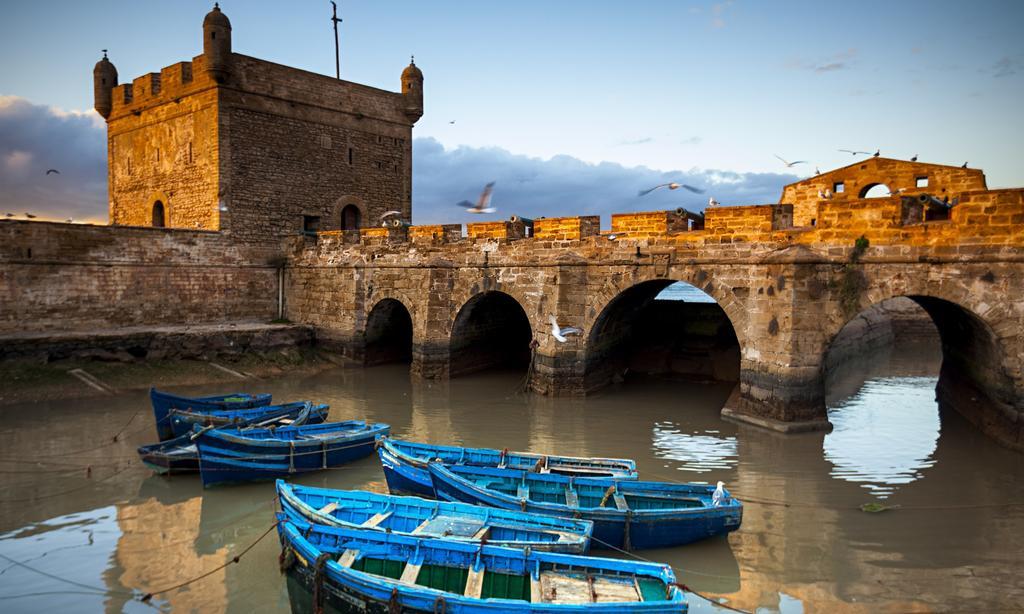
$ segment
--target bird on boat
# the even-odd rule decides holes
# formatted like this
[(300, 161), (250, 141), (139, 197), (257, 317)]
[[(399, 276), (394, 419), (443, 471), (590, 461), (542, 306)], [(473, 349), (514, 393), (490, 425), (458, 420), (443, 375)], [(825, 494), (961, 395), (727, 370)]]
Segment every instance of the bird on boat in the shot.
[(56, 169), (50, 168), (52, 169), (48, 169), (45, 174), (47, 175), (54, 174), (60, 174), (60, 172)]
[(638, 196), (643, 196), (656, 190), (663, 187), (667, 187), (670, 190), (674, 190), (682, 188), (694, 193), (703, 194), (705, 190), (686, 184), (672, 182), (664, 183), (645, 190), (641, 190), (638, 192)]
[(582, 330), (576, 327), (560, 327), (555, 316), (553, 314), (549, 316), (549, 320), (551, 323), (551, 335), (559, 342), (564, 344), (567, 340), (566, 335), (581, 334)]
[(850, 153), (851, 155), (855, 155), (862, 154), (867, 155), (871, 152), (864, 151), (852, 150), (841, 149), (837, 150), (841, 152)]
[(725, 497), (724, 482), (718, 480), (717, 486), (712, 496), (712, 504), (715, 508), (722, 504)]
[(475, 214), (492, 213), (497, 210), (488, 206), (490, 202), (493, 189), (495, 182), (492, 181), (485, 186), (476, 204), (475, 205), (466, 199), (457, 204), (466, 208), (467, 212)]
[(710, 197), (708, 202), (708, 206), (710, 207), (719, 206), (721, 203), (716, 200), (712, 197)]
[(791, 168), (798, 164), (808, 163), (805, 161), (795, 161), (791, 162), (787, 161), (780, 156), (773, 154), (776, 158), (783, 162), (783, 163), (787, 168)]

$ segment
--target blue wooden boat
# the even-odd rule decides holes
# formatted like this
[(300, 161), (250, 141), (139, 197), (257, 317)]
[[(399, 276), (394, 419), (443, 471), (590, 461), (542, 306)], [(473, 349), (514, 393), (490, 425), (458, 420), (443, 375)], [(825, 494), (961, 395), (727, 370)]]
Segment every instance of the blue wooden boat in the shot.
[(482, 467), (447, 466), (440, 463), (430, 463), (429, 468), (438, 498), (555, 516), (580, 518), (593, 521), (595, 525), (592, 537), (595, 546), (631, 549), (671, 547), (737, 530), (742, 522), (742, 504), (726, 492), (717, 506), (713, 502), (714, 486), (705, 485), (574, 477), (554, 474), (538, 474), (519, 470)]
[[(306, 400), (280, 405), (269, 405), (255, 408), (203, 411), (172, 409), (168, 412), (168, 420), (175, 438), (192, 433), (194, 425), (221, 427), (228, 426), (242, 426), (274, 420), (284, 421), (289, 419), (293, 420), (306, 409)], [(312, 412), (321, 416), (319, 420), (305, 421), (309, 423), (319, 423), (325, 421), (330, 406), (323, 404), (319, 404), (312, 407)]]
[(151, 387), (150, 395), (158, 436), (161, 441), (173, 438), (174, 435), (168, 423), (168, 414), (171, 409), (189, 409), (197, 411), (209, 411), (258, 407), (269, 405), (271, 401), (271, 394), (260, 394), (234, 393), (203, 397), (185, 397), (163, 392)]
[(506, 467), (531, 471), (579, 476), (604, 477), (623, 479), (636, 479), (637, 475), (635, 461), (628, 459), (556, 456), (502, 450), (425, 444), (385, 438), (380, 441), (378, 452), (390, 491), (394, 494), (408, 494), (430, 497), (435, 496), (427, 465), (432, 461), (456, 465), (491, 467)]
[(376, 439), (389, 433), (390, 427), (386, 424), (353, 420), (310, 425), (285, 427), (274, 429), (244, 429), (232, 427), (204, 431), (197, 425), (194, 432), (200, 433), (196, 439), (200, 459), (200, 472), (204, 486), (227, 482), (237, 482), (284, 477), (297, 473), (327, 469), (372, 454)]
[(491, 545), (583, 554), (587, 552), (593, 525), (587, 521), (560, 518), (451, 502), (447, 502), (358, 491), (335, 490), (289, 484), (279, 479), (276, 486), (282, 512), (291, 520), (338, 527), (371, 529), (381, 531)]
[(290, 522), (283, 516), (277, 527), (282, 544), (282, 568), (288, 575), (288, 588), (293, 612), (326, 611), (390, 613), (397, 612), (483, 614), (534, 612), (539, 613), (639, 612), (648, 613), (688, 612), (685, 598), (669, 566), (653, 563), (492, 546), (382, 532)]
[[(170, 440), (139, 447), (138, 453), (143, 463), (158, 474), (199, 472), (199, 455), (194, 440), (194, 433), (190, 431)], [(243, 421), (234, 425), (250, 428), (263, 428), (322, 423), (326, 419), (328, 406), (305, 402), (301, 411), (296, 415), (289, 413), (257, 421)]]

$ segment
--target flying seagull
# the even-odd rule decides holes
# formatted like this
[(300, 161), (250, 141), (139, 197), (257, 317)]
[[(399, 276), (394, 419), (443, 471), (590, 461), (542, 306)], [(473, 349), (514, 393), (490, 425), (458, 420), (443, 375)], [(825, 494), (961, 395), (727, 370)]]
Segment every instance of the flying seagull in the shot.
[(697, 194), (703, 194), (705, 190), (686, 184), (684, 184), (673, 182), (658, 185), (648, 189), (639, 191), (637, 196), (643, 196), (656, 190), (663, 187), (666, 187), (670, 190), (675, 190), (681, 188)]
[(401, 215), (401, 212), (396, 210), (393, 210), (383, 213), (380, 217), (381, 220), (385, 220), (387, 218)]
[(50, 168), (52, 169), (48, 169), (45, 174), (47, 175), (54, 174), (60, 174), (60, 172), (56, 169)]
[(496, 183), (492, 181), (485, 186), (476, 204), (475, 205), (466, 199), (457, 204), (466, 208), (469, 213), (477, 214), (492, 213), (497, 210), (488, 206), (490, 202), (493, 187)]
[(456, 120), (453, 120), (449, 121), (449, 124), (452, 125), (456, 124)]
[(773, 155), (778, 159), (783, 162), (786, 167), (790, 168), (798, 164), (807, 163), (806, 161), (797, 161), (789, 162), (777, 155)]
[(581, 334), (582, 330), (576, 327), (561, 327), (558, 325), (556, 317), (553, 314), (549, 316), (549, 320), (551, 323), (551, 335), (559, 342), (564, 344), (567, 340), (566, 335)]
[(708, 206), (711, 207), (718, 206), (721, 204), (712, 197), (709, 198)]
[(870, 152), (864, 151), (848, 150), (844, 149), (839, 149), (837, 150), (841, 152), (850, 153), (851, 155), (855, 155), (862, 154), (866, 155), (870, 154)]

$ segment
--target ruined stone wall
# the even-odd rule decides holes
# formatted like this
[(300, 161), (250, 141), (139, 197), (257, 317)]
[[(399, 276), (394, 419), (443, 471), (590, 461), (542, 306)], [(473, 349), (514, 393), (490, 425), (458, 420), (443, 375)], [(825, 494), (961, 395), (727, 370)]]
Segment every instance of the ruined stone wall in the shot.
[(203, 69), (203, 57), (191, 62), (178, 63), (115, 88), (113, 109), (108, 121), (108, 171), (110, 223), (116, 225), (153, 226), (153, 205), (158, 200), (163, 203), (165, 227), (219, 229), (218, 194), (219, 160), (217, 92), (216, 85)]
[[(832, 196), (827, 202), (842, 203), (863, 197), (865, 191), (876, 184), (883, 184), (893, 193), (908, 196), (926, 193), (940, 198), (947, 197), (951, 199), (964, 192), (987, 189), (984, 173), (980, 170), (883, 158), (870, 158), (861, 162), (812, 177), (803, 181), (785, 186), (779, 202), (794, 205), (794, 226), (810, 226), (817, 223), (816, 210), (817, 204), (823, 200), (819, 194), (828, 191)], [(927, 186), (918, 187), (918, 179), (926, 179)]]
[(401, 95), (234, 54), (232, 80), (221, 88), (221, 125), (224, 153), (220, 168), (224, 179), (223, 194), (228, 210), (226, 226), (238, 239), (260, 241), (303, 232), (304, 216), (318, 217), (318, 230), (338, 230), (342, 228), (341, 210), (347, 205), (355, 205), (361, 212), (363, 226), (378, 226), (383, 212), (397, 209), (405, 220), (411, 220), (411, 122), (403, 115), (404, 101)]
[(156, 326), (253, 320), (266, 321), (277, 316), (278, 269), (269, 263), (280, 250), (241, 246), (220, 233), (149, 228), (111, 227), (0, 220), (0, 336), (36, 331), (77, 331), (146, 325)]

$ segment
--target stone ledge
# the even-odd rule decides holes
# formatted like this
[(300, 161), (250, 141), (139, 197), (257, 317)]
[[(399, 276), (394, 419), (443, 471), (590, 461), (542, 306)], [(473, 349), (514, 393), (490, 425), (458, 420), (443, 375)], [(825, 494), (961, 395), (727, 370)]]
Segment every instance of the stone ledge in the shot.
[(823, 431), (831, 431), (834, 425), (826, 419), (788, 422), (754, 416), (725, 406), (721, 412), (722, 419), (739, 424), (751, 425), (787, 434)]

